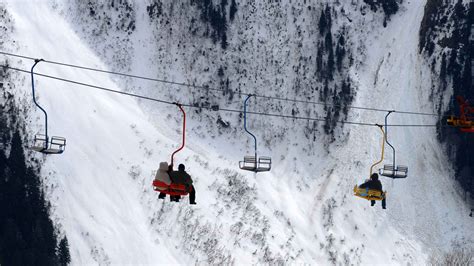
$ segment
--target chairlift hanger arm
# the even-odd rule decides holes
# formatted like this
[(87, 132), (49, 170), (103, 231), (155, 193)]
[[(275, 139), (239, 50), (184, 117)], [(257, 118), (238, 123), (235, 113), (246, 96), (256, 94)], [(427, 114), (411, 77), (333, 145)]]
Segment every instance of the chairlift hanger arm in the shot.
[(47, 112), (37, 103), (35, 95), (34, 73), (33, 71), (35, 67), (39, 62), (44, 61), (43, 59), (35, 59), (35, 62), (32, 67), (30, 73), (31, 71), (31, 78), (32, 90), (33, 100), (36, 106), (44, 113), (45, 117), (45, 134), (46, 140), (45, 145), (48, 145), (48, 119)]
[(182, 105), (178, 103), (173, 103), (177, 106), (178, 106), (181, 111), (183, 115), (183, 126), (182, 143), (180, 147), (172, 153), (171, 160), (171, 166), (173, 166), (174, 159), (174, 155), (183, 149), (185, 145), (185, 140), (186, 122), (186, 114), (183, 108), (182, 109)]
[(393, 164), (394, 170), (395, 170), (396, 165), (395, 162), (396, 164), (396, 151), (394, 147), (388, 140), (388, 125), (387, 127), (388, 121), (388, 117), (390, 114), (395, 112), (395, 110), (391, 110), (393, 111), (389, 111), (385, 117), (385, 132), (384, 134), (385, 142), (392, 148), (393, 152)]
[(252, 136), (254, 140), (255, 152), (255, 158), (257, 161), (257, 141), (255, 135), (248, 131), (246, 124), (247, 116), (247, 103), (250, 98), (256, 95), (250, 94), (249, 94), (245, 100), (244, 103), (244, 128), (246, 132)]
[(384, 157), (385, 137), (385, 133), (383, 129), (383, 126), (377, 124), (382, 133), (383, 138), (382, 140), (382, 144), (381, 159), (372, 165), (370, 169), (370, 173), (369, 177), (371, 176), (373, 172), (373, 168), (377, 165), (383, 161)]

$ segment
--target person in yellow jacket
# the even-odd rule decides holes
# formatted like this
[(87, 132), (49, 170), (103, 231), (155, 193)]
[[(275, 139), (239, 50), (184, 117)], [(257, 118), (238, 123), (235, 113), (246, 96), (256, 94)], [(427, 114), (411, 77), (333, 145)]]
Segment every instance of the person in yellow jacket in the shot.
[[(367, 188), (371, 190), (377, 190), (382, 192), (382, 196), (383, 194), (383, 190), (381, 182), (380, 183), (378, 175), (377, 173), (373, 173), (370, 178), (370, 180), (360, 185), (359, 188)], [(382, 200), (382, 208), (385, 209), (386, 209), (386, 202), (385, 195)], [(376, 202), (375, 200), (371, 200), (371, 206), (374, 206)]]

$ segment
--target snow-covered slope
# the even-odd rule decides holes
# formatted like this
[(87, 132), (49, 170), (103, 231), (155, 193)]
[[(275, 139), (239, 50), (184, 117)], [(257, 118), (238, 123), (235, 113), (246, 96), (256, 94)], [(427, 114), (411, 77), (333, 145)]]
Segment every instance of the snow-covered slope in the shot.
[[(435, 137), (435, 128), (390, 128), (390, 139), (397, 145), (399, 162), (409, 165), (409, 179), (383, 182), (389, 194), (387, 211), (351, 195), (352, 186), (367, 178), (369, 165), (379, 156), (380, 133), (376, 127), (345, 126), (348, 139), (329, 145), (322, 132), (317, 130), (315, 142), (305, 137), (306, 122), (256, 118), (250, 124), (267, 143), (262, 148), (263, 153), (271, 154), (275, 165), (271, 172), (256, 175), (239, 171), (236, 162), (252, 148), (240, 126), (238, 115), (189, 111), (190, 115), (187, 148), (176, 156), (179, 163), (184, 161), (196, 184), (198, 206), (189, 206), (185, 200), (179, 203), (159, 200), (151, 187), (152, 173), (160, 161), (167, 160), (180, 139), (180, 113), (176, 107), (142, 102), (127, 97), (37, 77), (38, 100), (49, 111), (50, 133), (68, 138), (68, 145), (63, 155), (44, 157), (43, 178), (55, 221), (69, 239), (73, 264), (164, 263), (287, 263), (296, 262), (350, 264), (422, 264), (433, 249), (449, 249), (452, 244), (473, 245), (474, 226), (452, 180), (450, 167)], [(6, 3), (15, 23), (14, 37), (19, 47), (16, 53), (104, 69), (126, 69), (132, 73), (203, 84), (214, 77), (202, 70), (216, 58), (235, 71), (231, 63), (239, 54), (209, 51), (213, 56), (192, 59), (203, 61), (195, 65), (184, 48), (179, 48), (170, 35), (159, 41), (160, 28), (152, 29), (143, 1), (133, 4), (136, 29), (128, 38), (112, 31), (113, 40), (104, 39), (105, 45), (90, 41), (91, 35), (75, 33), (81, 25), (72, 24), (69, 11), (45, 1), (36, 1), (31, 5), (11, 0)], [(426, 67), (417, 52), (419, 25), (423, 14), (424, 0), (404, 3), (402, 12), (393, 16), (385, 29), (375, 24), (380, 14), (369, 13), (362, 17), (357, 12), (358, 8), (347, 4), (344, 13), (354, 21), (348, 33), (354, 56), (354, 64), (339, 75), (347, 75), (359, 89), (353, 105), (412, 111), (433, 112), (428, 100), (430, 84)], [(120, 90), (132, 90), (163, 99), (175, 99), (188, 103), (198, 100), (201, 93), (164, 87), (142, 81), (122, 80), (106, 75), (41, 63), (35, 68), (39, 72)], [(287, 74), (297, 61), (289, 51), (298, 48), (298, 41), (286, 48), (284, 40), (299, 36), (292, 23), (285, 21), (285, 36), (272, 45), (281, 46), (282, 51), (267, 51), (276, 58), (271, 62), (284, 62), (285, 68), (276, 74), (260, 56), (251, 63), (249, 71), (264, 76), (259, 84), (248, 84), (254, 79), (241, 74), (243, 90), (254, 85), (263, 94), (275, 95), (296, 82), (287, 80), (299, 75)], [(255, 54), (266, 50), (263, 41), (283, 34), (273, 28), (272, 18), (259, 7), (253, 7), (257, 17), (247, 26), (242, 14), (229, 30), (239, 35), (228, 37), (230, 46), (255, 38), (260, 45)], [(436, 118), (393, 114), (393, 123), (435, 124)], [(348, 120), (382, 122), (384, 113), (350, 111)], [(30, 85), (28, 75), (18, 74), (14, 82), (23, 83), (22, 90), (14, 92), (17, 98), (30, 99)], [(231, 100), (205, 95), (209, 99), (234, 108), (242, 108), (238, 95)], [(31, 133), (42, 130), (41, 113), (32, 108)], [(289, 21), (312, 15), (294, 12), (280, 15)], [(9, 64), (28, 69), (32, 61), (11, 59)], [(227, 130), (214, 125), (219, 115), (233, 126)], [(268, 89), (272, 74), (284, 80), (276, 89)], [(280, 103), (266, 109), (290, 110), (296, 106)], [(270, 102), (260, 100), (249, 107), (255, 110)], [(131, 49), (124, 55), (111, 52), (107, 49)], [(259, 25), (260, 36), (253, 35), (252, 25)], [(320, 110), (304, 106), (310, 114), (317, 115)], [(209, 39), (195, 45), (214, 46)], [(340, 18), (333, 25), (345, 25)], [(172, 54), (163, 59), (159, 54)], [(185, 17), (189, 10), (180, 10)], [(318, 94), (309, 94), (316, 100)]]
[[(178, 262), (179, 253), (174, 254), (166, 249), (161, 249), (149, 226), (147, 211), (138, 201), (142, 191), (129, 174), (131, 161), (141, 163), (145, 154), (144, 146), (140, 142), (139, 131), (146, 132), (149, 139), (158, 139), (166, 143), (167, 139), (159, 134), (146, 120), (146, 116), (138, 107), (133, 99), (103, 93), (44, 79), (38, 78), (36, 85), (40, 102), (49, 112), (50, 134), (65, 136), (68, 142), (67, 152), (60, 156), (47, 157), (43, 171), (46, 186), (50, 192), (53, 214), (69, 239), (74, 264), (105, 263), (110, 262), (131, 263), (139, 261), (143, 263), (153, 263), (160, 259), (170, 262)], [(59, 15), (51, 12), (44, 0), (26, 8), (23, 1), (11, 1), (7, 7), (15, 22), (15, 39), (19, 44), (21, 53), (40, 55), (47, 57), (66, 58), (75, 62), (103, 68), (105, 67), (90, 49), (86, 47)], [(111, 88), (117, 87), (107, 76), (84, 73), (40, 63), (35, 70), (39, 72), (79, 80), (86, 80), (91, 83)], [(17, 96), (30, 97), (30, 84), (28, 76), (22, 76), (18, 83), (25, 77), (23, 91), (15, 92)], [(43, 121), (38, 111), (31, 131), (40, 131)], [(11, 60), (11, 64), (28, 69), (32, 62)], [(150, 169), (156, 164), (147, 160)]]

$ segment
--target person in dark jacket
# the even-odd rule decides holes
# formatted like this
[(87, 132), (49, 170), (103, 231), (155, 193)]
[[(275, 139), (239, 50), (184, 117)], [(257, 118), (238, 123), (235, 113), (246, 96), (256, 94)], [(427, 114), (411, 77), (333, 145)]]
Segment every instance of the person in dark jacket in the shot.
[(193, 181), (190, 175), (185, 171), (185, 167), (183, 163), (178, 166), (178, 171), (172, 171), (170, 174), (171, 181), (176, 184), (183, 184), (187, 187), (186, 188), (190, 195), (189, 200), (190, 200), (190, 204), (196, 204), (195, 199), (195, 190), (193, 185)]
[[(378, 174), (377, 173), (373, 173), (370, 178), (370, 180), (360, 185), (359, 188), (368, 188), (372, 190), (377, 190), (382, 192), (383, 194), (383, 190), (382, 185), (378, 178)], [(382, 208), (385, 209), (386, 209), (386, 201), (385, 196), (382, 200)], [(374, 206), (376, 202), (375, 200), (371, 200), (371, 206)]]

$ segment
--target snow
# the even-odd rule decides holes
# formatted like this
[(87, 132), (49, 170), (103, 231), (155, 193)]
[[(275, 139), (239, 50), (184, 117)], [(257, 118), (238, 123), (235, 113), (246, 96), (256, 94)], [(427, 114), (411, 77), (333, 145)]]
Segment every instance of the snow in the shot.
[[(166, 140), (157, 130), (146, 121), (146, 116), (137, 106), (135, 100), (60, 82), (37, 77), (36, 87), (40, 104), (48, 111), (50, 125), (49, 132), (54, 135), (59, 135), (67, 138), (66, 152), (59, 156), (48, 156), (42, 171), (47, 186), (53, 186), (59, 188), (52, 191), (51, 199), (53, 206), (53, 213), (58, 219), (69, 240), (73, 264), (109, 263), (135, 263), (139, 257), (141, 263), (154, 263), (161, 260), (172, 263), (179, 262), (172, 250), (162, 249), (157, 241), (160, 237), (153, 236), (147, 220), (146, 209), (137, 202), (141, 191), (134, 181), (128, 174), (129, 161), (133, 158), (138, 161), (143, 155), (136, 131), (147, 132), (150, 138)], [(16, 30), (15, 39), (21, 44), (20, 53), (65, 59), (71, 62), (106, 69), (90, 49), (86, 47), (60, 16), (52, 12), (46, 2), (36, 2), (34, 6), (25, 6), (23, 2), (13, 1), (8, 3), (8, 10), (14, 18)], [(106, 75), (89, 73), (43, 63), (39, 63), (36, 68), (37, 72), (76, 80), (80, 80), (110, 88), (119, 89)], [(21, 64), (28, 70), (31, 62), (23, 60)], [(31, 85), (27, 80), (23, 89), (28, 93)], [(38, 124), (35, 131), (42, 130)], [(147, 166), (151, 168), (151, 160)], [(137, 125), (135, 129), (130, 126)]]
[[(34, 156), (44, 159), (42, 174), (55, 222), (68, 237), (73, 264), (150, 264), (233, 263), (242, 264), (269, 263), (408, 264), (423, 264), (433, 249), (448, 249), (454, 244), (473, 245), (474, 224), (453, 180), (452, 171), (441, 146), (435, 139), (435, 128), (389, 128), (390, 141), (397, 147), (397, 164), (406, 164), (409, 168), (407, 180), (383, 181), (384, 188), (389, 191), (386, 210), (382, 210), (379, 203), (371, 209), (368, 202), (352, 196), (352, 187), (367, 178), (370, 164), (379, 158), (381, 135), (377, 128), (345, 125), (350, 134), (347, 142), (331, 144), (328, 155), (324, 151), (324, 138), (311, 145), (312, 149), (305, 148), (306, 141), (298, 139), (305, 123), (253, 117), (249, 127), (258, 132), (257, 139), (273, 132), (261, 129), (272, 126), (286, 131), (284, 142), (271, 148), (261, 144), (261, 155), (271, 155), (274, 164), (270, 173), (254, 174), (237, 170), (237, 161), (252, 151), (252, 142), (242, 129), (230, 130), (229, 136), (221, 136), (211, 129), (205, 135), (209, 121), (214, 121), (216, 114), (196, 114), (189, 110), (187, 147), (175, 157), (178, 163), (184, 162), (195, 183), (198, 206), (189, 206), (185, 197), (180, 203), (159, 200), (151, 187), (152, 172), (179, 145), (181, 130), (180, 112), (176, 107), (143, 102), (130, 98), (36, 76), (38, 101), (49, 113), (50, 134), (66, 137), (68, 145), (64, 154), (56, 156)], [(433, 113), (428, 100), (430, 85), (427, 67), (417, 51), (418, 33), (425, 1), (406, 2), (404, 11), (393, 16), (387, 28), (372, 28), (370, 14), (360, 27), (359, 45), (368, 51), (365, 56), (361, 54), (350, 71), (359, 88), (353, 105)], [(65, 18), (46, 1), (36, 1), (32, 4), (11, 0), (6, 3), (15, 23), (14, 38), (19, 45), (18, 53), (58, 61), (104, 69), (108, 67)], [(36, 72), (72, 79), (117, 90), (135, 90), (162, 99), (173, 93), (150, 89), (150, 83), (141, 81), (122, 81), (109, 75), (39, 63)], [(167, 69), (168, 65), (159, 65), (156, 53), (147, 54), (156, 44), (146, 31), (150, 29), (143, 2), (137, 1), (137, 32), (130, 44), (134, 49), (130, 65), (131, 73), (155, 77), (158, 68)], [(408, 116), (395, 113), (390, 116), (390, 123), (436, 124), (436, 117)], [(164, 76), (175, 81), (194, 78), (185, 76), (188, 58), (181, 58), (182, 62), (175, 63)], [(382, 122), (385, 114), (353, 110), (348, 120)], [(42, 132), (42, 114), (34, 108), (32, 114), (31, 133)], [(194, 95), (185, 90), (176, 90), (175, 97), (189, 103)], [(25, 78), (22, 91), (15, 94), (21, 98), (30, 97), (29, 77)], [(30, 69), (31, 61), (13, 59), (10, 65)], [(269, 38), (277, 33), (269, 29), (254, 38)], [(256, 110), (264, 100), (250, 101), (250, 110)], [(236, 116), (218, 113), (233, 122), (238, 121)], [(241, 108), (241, 102), (237, 97), (232, 104), (232, 108)], [(264, 62), (256, 62), (251, 68), (263, 68)], [(272, 51), (278, 58), (285, 51)], [(204, 75), (195, 79), (199, 82), (206, 79)], [(391, 159), (391, 153), (387, 153), (387, 164)], [(279, 75), (268, 69), (269, 75)]]

